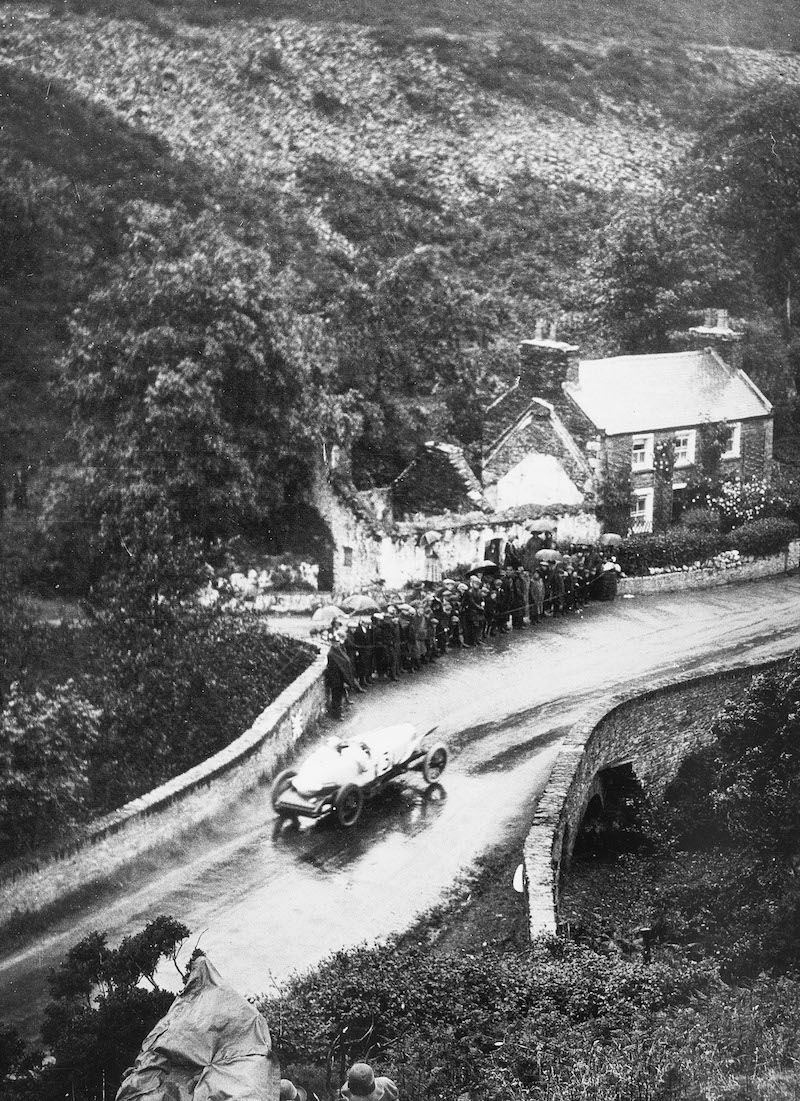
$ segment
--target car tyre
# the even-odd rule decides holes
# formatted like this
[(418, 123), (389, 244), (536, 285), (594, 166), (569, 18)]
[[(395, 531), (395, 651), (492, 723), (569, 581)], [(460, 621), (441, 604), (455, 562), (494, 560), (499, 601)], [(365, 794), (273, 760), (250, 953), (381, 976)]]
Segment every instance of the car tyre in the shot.
[(444, 771), (448, 761), (448, 750), (444, 744), (440, 743), (430, 748), (427, 752), (423, 761), (422, 768), (423, 775), (426, 781), (430, 784), (436, 782)]
[(362, 789), (354, 784), (345, 784), (339, 790), (336, 797), (336, 813), (340, 824), (346, 828), (353, 827), (359, 819), (363, 810), (364, 796)]
[(273, 810), (277, 812), (278, 808), (277, 804), (280, 798), (287, 789), (291, 786), (291, 782), (297, 774), (296, 770), (286, 769), (279, 773), (273, 782), (270, 789), (270, 799)]

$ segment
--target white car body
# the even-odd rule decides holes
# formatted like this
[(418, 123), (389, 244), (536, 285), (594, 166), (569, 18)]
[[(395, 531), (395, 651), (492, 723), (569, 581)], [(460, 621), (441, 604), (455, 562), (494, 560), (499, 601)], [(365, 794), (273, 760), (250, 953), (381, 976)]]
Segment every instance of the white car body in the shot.
[(364, 799), (378, 794), (388, 782), (406, 772), (420, 771), (429, 784), (434, 783), (447, 765), (447, 748), (441, 743), (428, 747), (422, 744), (431, 731), (420, 732), (409, 722), (369, 732), (347, 741), (334, 737), (312, 753), (298, 768), (285, 770), (276, 777), (271, 790), (272, 806), (280, 818), (310, 817), (316, 819), (337, 813), (342, 825), (354, 825), (360, 814)]

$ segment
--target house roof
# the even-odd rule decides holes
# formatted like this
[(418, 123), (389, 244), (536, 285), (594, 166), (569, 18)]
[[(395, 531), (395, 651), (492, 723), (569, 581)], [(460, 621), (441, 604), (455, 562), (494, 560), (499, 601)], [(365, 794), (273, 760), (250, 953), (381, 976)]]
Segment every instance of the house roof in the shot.
[(589, 473), (585, 458), (551, 403), (528, 396), (524, 405), (513, 421), (507, 423), (503, 432), (499, 434), (484, 452), (483, 465), (484, 483), (487, 475), (500, 477), (512, 469), (526, 455), (532, 452), (556, 457), (562, 464), (570, 479), (579, 481)]
[(610, 435), (683, 427), (709, 422), (734, 421), (767, 416), (772, 412), (772, 405), (742, 370), (729, 367), (712, 348), (699, 351), (623, 356), (579, 362), (579, 384), (565, 386), (565, 391), (585, 414), (601, 429)]
[(448, 443), (431, 441), (427, 443), (417, 456), (392, 484), (391, 488), (393, 501), (397, 510), (406, 514), (423, 513), (465, 512), (477, 510), (489, 511), (489, 507), (477, 478), (467, 462), (462, 448)]

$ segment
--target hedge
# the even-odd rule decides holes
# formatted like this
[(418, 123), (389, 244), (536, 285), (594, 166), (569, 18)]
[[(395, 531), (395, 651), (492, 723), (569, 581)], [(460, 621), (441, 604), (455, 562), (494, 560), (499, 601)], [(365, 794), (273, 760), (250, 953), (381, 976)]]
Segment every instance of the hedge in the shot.
[(629, 576), (647, 576), (651, 568), (683, 567), (707, 562), (724, 551), (737, 550), (744, 557), (765, 557), (781, 552), (798, 533), (798, 525), (793, 521), (781, 518), (764, 518), (741, 526), (727, 533), (713, 532), (690, 528), (676, 527), (664, 533), (636, 535), (626, 538), (616, 550), (616, 557), (624, 573)]

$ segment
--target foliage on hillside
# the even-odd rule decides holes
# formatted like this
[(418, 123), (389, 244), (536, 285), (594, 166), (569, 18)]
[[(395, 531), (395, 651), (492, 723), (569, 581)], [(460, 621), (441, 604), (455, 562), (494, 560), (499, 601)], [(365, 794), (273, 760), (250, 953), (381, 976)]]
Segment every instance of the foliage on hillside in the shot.
[[(313, 451), (335, 442), (351, 447), (360, 486), (388, 483), (431, 434), (457, 440), (477, 455), (481, 412), (516, 369), (514, 346), (540, 316), (555, 319), (587, 352), (659, 346), (701, 306), (724, 304), (754, 321), (747, 369), (790, 414), (797, 362), (767, 257), (751, 256), (750, 242), (775, 243), (775, 212), (784, 209), (798, 170), (789, 127), (800, 71), (793, 58), (702, 48), (675, 34), (687, 11), (668, 22), (643, 8), (635, 43), (544, 41), (531, 22), (555, 18), (548, 8), (524, 16), (514, 4), (491, 5), (481, 34), (431, 30), (414, 7), (390, 23), (358, 26), (276, 18), (283, 10), (196, 25), (181, 20), (188, 7), (150, 9), (143, 3), (113, 22), (85, 4), (83, 16), (10, 9), (0, 55), (24, 58), (26, 69), (0, 69), (13, 106), (4, 129), (7, 200), (0, 207), (10, 261), (0, 276), (14, 339), (5, 425), (10, 463), (34, 463), (46, 453), (63, 464), (45, 500), (50, 579), (76, 583), (70, 564), (85, 557), (99, 576), (116, 562), (126, 513), (147, 499), (186, 534), (213, 540), (253, 526), (280, 552), (280, 510), (301, 500)], [(737, 170), (741, 134), (765, 134), (769, 95), (751, 112), (724, 99), (734, 90), (749, 102), (753, 88), (779, 70), (784, 77), (777, 142), (787, 145), (780, 179)], [(698, 177), (706, 137), (685, 161), (698, 126), (712, 134), (715, 161), (736, 193), (725, 213), (707, 177)], [(731, 6), (730, 27), (743, 37), (755, 28), (750, 15)], [(789, 250), (778, 265), (783, 281), (795, 272), (796, 251)], [(651, 34), (663, 37), (658, 51), (643, 45)], [(67, 413), (74, 432), (63, 441)]]

